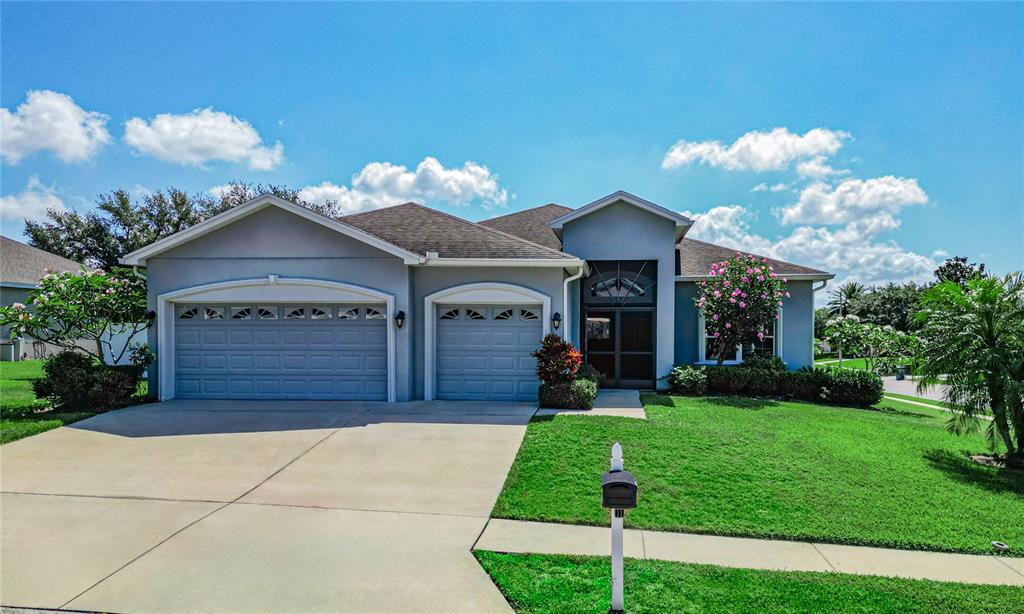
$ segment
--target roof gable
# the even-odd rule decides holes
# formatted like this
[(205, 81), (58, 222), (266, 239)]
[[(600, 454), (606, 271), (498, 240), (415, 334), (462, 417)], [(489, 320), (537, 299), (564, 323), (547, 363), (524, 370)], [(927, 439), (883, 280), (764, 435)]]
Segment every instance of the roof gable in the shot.
[(560, 237), (563, 226), (567, 223), (595, 212), (611, 204), (622, 202), (644, 210), (655, 215), (672, 221), (676, 226), (676, 236), (680, 238), (693, 223), (689, 218), (649, 201), (624, 191), (620, 190), (609, 195), (592, 202), (580, 208), (569, 212), (551, 221), (550, 225), (555, 234)]
[(128, 265), (144, 265), (147, 259), (190, 241), (208, 234), (269, 207), (276, 207), (314, 222), (341, 234), (358, 240), (401, 258), (408, 264), (419, 263), (422, 259), (419, 255), (362, 230), (320, 214), (299, 205), (269, 194), (263, 194), (245, 203), (131, 253), (122, 258), (122, 263)]

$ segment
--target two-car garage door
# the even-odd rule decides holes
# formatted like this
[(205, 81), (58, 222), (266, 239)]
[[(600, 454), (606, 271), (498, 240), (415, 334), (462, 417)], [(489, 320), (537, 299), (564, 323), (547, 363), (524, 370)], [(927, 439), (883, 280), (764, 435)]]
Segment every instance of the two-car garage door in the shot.
[(541, 306), (476, 306), (438, 305), (435, 313), (437, 337), (436, 357), (437, 375), (436, 389), (438, 399), (498, 400), (503, 401), (532, 401), (537, 399), (538, 382), (535, 371), (537, 361), (530, 355), (538, 346), (542, 335)]
[(292, 305), (257, 304), (191, 305), (175, 306), (175, 394), (180, 398), (239, 399), (328, 399), (387, 400), (387, 318), (385, 305), (296, 304)]

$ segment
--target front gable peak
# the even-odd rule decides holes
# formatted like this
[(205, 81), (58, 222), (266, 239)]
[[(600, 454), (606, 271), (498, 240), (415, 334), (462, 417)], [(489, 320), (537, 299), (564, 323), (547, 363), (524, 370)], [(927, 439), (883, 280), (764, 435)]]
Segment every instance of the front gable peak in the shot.
[(672, 221), (676, 227), (676, 239), (680, 238), (694, 222), (685, 216), (625, 191), (619, 190), (579, 208), (569, 212), (551, 221), (550, 225), (555, 234), (561, 237), (563, 228), (566, 223), (579, 219), (600, 210), (605, 207), (617, 203), (623, 203), (646, 211), (654, 215)]

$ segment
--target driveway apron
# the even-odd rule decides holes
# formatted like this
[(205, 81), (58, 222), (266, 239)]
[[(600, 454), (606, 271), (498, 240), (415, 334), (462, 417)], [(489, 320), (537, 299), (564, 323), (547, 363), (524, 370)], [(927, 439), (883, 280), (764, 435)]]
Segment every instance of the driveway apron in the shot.
[(418, 402), (402, 404), (337, 402), (172, 401), (109, 413), (0, 448), (3, 565), (0, 569), (0, 604), (124, 612), (215, 611), (508, 612), (507, 604), (471, 555), (470, 548), (482, 530), (534, 410), (530, 405), (463, 402)]

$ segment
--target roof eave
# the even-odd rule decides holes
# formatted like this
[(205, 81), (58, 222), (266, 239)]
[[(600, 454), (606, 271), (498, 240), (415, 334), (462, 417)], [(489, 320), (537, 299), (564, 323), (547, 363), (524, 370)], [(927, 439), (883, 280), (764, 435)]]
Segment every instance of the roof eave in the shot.
[(499, 267), (503, 268), (512, 267), (547, 268), (554, 268), (577, 267), (585, 265), (585, 261), (577, 258), (478, 258), (440, 258), (428, 258), (421, 266), (462, 267)]
[[(821, 272), (819, 273), (798, 273), (790, 274), (780, 273), (779, 276), (784, 277), (788, 280), (799, 281), (807, 281), (830, 280), (834, 278), (836, 274)], [(709, 275), (679, 275), (674, 277), (676, 282), (691, 282), (711, 279)]]
[(557, 236), (561, 239), (564, 224), (592, 213), (616, 202), (622, 201), (674, 222), (676, 227), (677, 239), (683, 236), (689, 227), (693, 225), (693, 220), (659, 205), (625, 191), (620, 190), (615, 192), (556, 218), (550, 222), (550, 226)]

